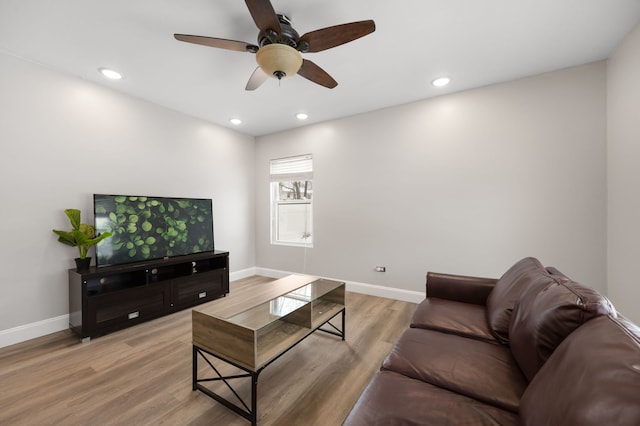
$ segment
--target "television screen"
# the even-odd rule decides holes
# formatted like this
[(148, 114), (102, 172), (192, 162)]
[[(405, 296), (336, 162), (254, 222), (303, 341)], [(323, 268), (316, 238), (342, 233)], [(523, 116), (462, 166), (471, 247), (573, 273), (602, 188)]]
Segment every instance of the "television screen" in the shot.
[(113, 236), (102, 241), (96, 247), (96, 265), (103, 266), (136, 262), (145, 260), (165, 258), (214, 250), (212, 204), (212, 199), (197, 199), (94, 194), (95, 233), (112, 232)]

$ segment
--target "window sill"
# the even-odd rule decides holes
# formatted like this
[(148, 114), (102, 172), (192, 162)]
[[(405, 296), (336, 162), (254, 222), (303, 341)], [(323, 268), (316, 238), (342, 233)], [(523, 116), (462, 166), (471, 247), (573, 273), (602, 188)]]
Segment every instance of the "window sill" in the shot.
[(309, 248), (313, 248), (313, 243), (305, 243), (287, 242), (271, 241), (271, 245), (284, 246), (298, 247)]

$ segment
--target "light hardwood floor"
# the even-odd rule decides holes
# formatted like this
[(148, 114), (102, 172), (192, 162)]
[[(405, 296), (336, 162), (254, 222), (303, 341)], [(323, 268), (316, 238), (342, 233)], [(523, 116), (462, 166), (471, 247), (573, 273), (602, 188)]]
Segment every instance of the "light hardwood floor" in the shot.
[[(84, 345), (68, 330), (0, 349), (0, 425), (248, 425), (247, 421), (198, 391), (191, 391), (192, 348), (191, 343), (191, 310), (187, 309), (174, 314), (95, 339)], [(323, 333), (315, 333), (266, 368), (260, 375), (258, 385), (258, 415), (260, 425), (340, 425), (392, 346), (409, 323), (415, 304), (348, 292), (346, 296), (347, 316), (347, 339), (344, 343), (339, 338)], [(255, 286), (269, 285), (270, 278), (252, 277), (231, 283), (230, 298), (251, 294)], [(247, 395), (249, 383), (240, 385), (242, 395)]]

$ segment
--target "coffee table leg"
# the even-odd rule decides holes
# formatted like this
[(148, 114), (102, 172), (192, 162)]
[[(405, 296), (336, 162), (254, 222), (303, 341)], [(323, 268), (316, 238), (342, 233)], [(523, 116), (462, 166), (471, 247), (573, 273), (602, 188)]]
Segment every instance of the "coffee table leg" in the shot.
[(346, 338), (346, 330), (345, 326), (346, 320), (346, 308), (342, 310), (342, 340), (344, 341)]
[(253, 426), (257, 425), (257, 392), (258, 378), (259, 372), (251, 372), (252, 380), (252, 404), (251, 415), (252, 419), (251, 420)]
[(197, 350), (194, 344), (192, 347), (192, 389), (193, 391), (197, 390), (196, 383), (197, 385)]

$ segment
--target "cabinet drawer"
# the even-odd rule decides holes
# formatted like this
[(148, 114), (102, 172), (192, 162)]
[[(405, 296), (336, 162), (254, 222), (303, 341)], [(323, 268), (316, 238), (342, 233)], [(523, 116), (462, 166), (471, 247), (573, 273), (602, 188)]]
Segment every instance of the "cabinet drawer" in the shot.
[(226, 272), (226, 270), (215, 270), (196, 273), (187, 277), (183, 277), (172, 280), (172, 302), (175, 307), (188, 305), (190, 306), (196, 303), (216, 298), (224, 294), (224, 279)]
[(168, 304), (167, 297), (164, 286), (147, 286), (114, 292), (91, 297), (88, 299), (89, 326), (92, 330), (116, 328), (133, 324), (158, 316), (165, 310)]

